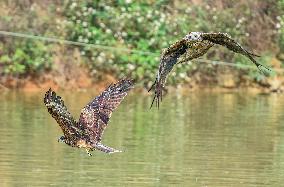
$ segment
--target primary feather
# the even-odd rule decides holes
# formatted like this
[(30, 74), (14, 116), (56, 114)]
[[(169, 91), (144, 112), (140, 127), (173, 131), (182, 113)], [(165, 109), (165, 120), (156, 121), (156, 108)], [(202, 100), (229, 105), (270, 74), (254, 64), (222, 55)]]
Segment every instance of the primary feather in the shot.
[(61, 128), (63, 132), (66, 141), (65, 143), (69, 145), (74, 147), (75, 143), (78, 139), (80, 132), (78, 128), (77, 123), (72, 116), (68, 110), (60, 96), (57, 96), (55, 92), (50, 89), (46, 92), (44, 99), (44, 103), (48, 110), (48, 111), (57, 122)]

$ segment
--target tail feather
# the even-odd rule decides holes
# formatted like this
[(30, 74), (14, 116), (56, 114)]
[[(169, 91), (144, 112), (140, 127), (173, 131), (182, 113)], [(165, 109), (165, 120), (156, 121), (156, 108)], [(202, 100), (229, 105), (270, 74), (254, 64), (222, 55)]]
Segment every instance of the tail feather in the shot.
[(123, 151), (117, 150), (115, 149), (104, 145), (100, 143), (97, 143), (94, 147), (95, 149), (109, 154), (114, 153), (121, 152)]

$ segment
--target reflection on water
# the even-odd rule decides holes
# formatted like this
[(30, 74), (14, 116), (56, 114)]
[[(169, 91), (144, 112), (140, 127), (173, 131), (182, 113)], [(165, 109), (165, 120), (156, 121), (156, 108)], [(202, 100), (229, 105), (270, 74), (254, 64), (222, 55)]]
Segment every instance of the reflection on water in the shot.
[[(120, 107), (112, 116), (110, 126), (105, 132), (103, 141), (106, 145), (125, 151), (122, 153), (109, 155), (99, 152), (93, 152), (94, 157), (88, 157), (84, 150), (73, 148), (56, 141), (61, 134), (59, 127), (46, 110), (42, 101), (43, 93), (21, 93), (9, 92), (0, 94), (0, 186), (61, 186), (164, 186), (170, 184), (182, 186), (282, 186), (284, 181), (284, 95), (250, 95), (246, 93), (232, 94), (192, 93), (185, 96), (166, 95), (159, 111), (155, 109), (148, 110), (152, 98), (143, 95), (131, 94), (126, 98)], [(81, 109), (96, 93), (71, 93), (66, 92), (61, 94), (70, 110), (77, 119)]]

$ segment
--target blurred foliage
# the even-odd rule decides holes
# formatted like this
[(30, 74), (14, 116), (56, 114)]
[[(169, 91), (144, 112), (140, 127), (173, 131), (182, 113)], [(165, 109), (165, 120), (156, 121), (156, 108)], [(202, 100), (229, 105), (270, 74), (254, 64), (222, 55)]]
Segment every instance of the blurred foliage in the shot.
[[(158, 67), (161, 50), (182, 37), (190, 31), (219, 32), (227, 32), (245, 46), (264, 57), (258, 59), (261, 63), (269, 65), (270, 58), (283, 53), (284, 49), (284, 0), (278, 0), (247, 0), (241, 0), (237, 2), (220, 0), (216, 1), (194, 1), (182, 0), (178, 1), (158, 0), (135, 1), (131, 0), (103, 1), (93, 0), (77, 1), (73, 0), (57, 1), (52, 4), (47, 0), (35, 3), (28, 1), (23, 1), (16, 3), (5, 1), (0, 7), (3, 15), (0, 19), (0, 26), (6, 30), (20, 32), (43, 35), (91, 44), (114, 47), (118, 50), (107, 50), (103, 47), (93, 48), (88, 47), (80, 48), (83, 64), (89, 67), (94, 78), (101, 73), (110, 73), (118, 77), (131, 76), (144, 82), (145, 84), (153, 80)], [(40, 41), (23, 40), (18, 38), (11, 40), (0, 38), (2, 44), (0, 50), (0, 64), (3, 68), (2, 74), (18, 74), (25, 75), (40, 72), (52, 68), (52, 49), (54, 44), (45, 44)], [(186, 65), (178, 65), (174, 72), (175, 76), (170, 76), (168, 82), (173, 84), (177, 78), (179, 82), (185, 81), (197, 71), (207, 74), (213, 77), (219, 72), (217, 68), (199, 63), (193, 62)], [(251, 64), (248, 59), (233, 53), (222, 47), (214, 47), (203, 57), (214, 60), (230, 61), (242, 64)], [(255, 69), (242, 70), (239, 74), (246, 74), (254, 80), (259, 80), (259, 72)], [(74, 45), (68, 48), (73, 51)], [(122, 49), (130, 49), (134, 51), (126, 51)]]
[[(52, 49), (50, 44), (47, 44), (41, 41), (29, 39), (17, 38), (6, 37), (2, 35), (0, 38), (0, 65), (1, 69), (0, 74), (18, 76), (30, 75), (32, 76), (37, 75), (51, 68), (52, 62)], [(0, 24), (1, 30), (10, 31), (21, 31), (25, 33), (29, 33), (35, 35), (43, 35), (46, 33), (50, 33), (51, 30), (48, 25), (51, 21), (49, 17), (45, 14), (42, 8), (36, 4), (32, 4), (27, 1), (19, 1), (15, 2), (9, 1), (4, 1), (0, 6), (1, 11), (3, 16), (0, 17)]]
[(51, 57), (49, 54), (50, 48), (43, 43), (39, 41), (30, 40), (26, 40), (22, 42), (14, 42), (15, 46), (13, 46), (13, 49), (6, 47), (5, 46), (0, 44), (0, 52), (1, 50), (2, 54), (0, 57), (0, 68), (2, 65), (3, 69), (2, 70), (4, 74), (19, 75), (26, 74), (35, 75), (40, 73), (45, 70), (46, 70), (51, 67)]
[[(94, 75), (99, 71), (116, 73), (117, 76), (123, 76), (131, 74), (135, 78), (148, 82), (154, 78), (159, 62), (159, 55), (161, 50), (182, 37), (190, 31), (218, 32), (219, 31), (230, 33), (230, 35), (246, 46), (259, 49), (263, 52), (276, 48), (280, 48), (284, 42), (280, 41), (278, 46), (274, 44), (278, 37), (283, 38), (283, 22), (280, 21), (283, 11), (276, 1), (271, 1), (266, 3), (251, 1), (249, 4), (246, 0), (238, 3), (218, 1), (218, 4), (211, 1), (189, 5), (188, 1), (170, 1), (166, 0), (154, 1), (149, 0), (142, 3), (138, 1), (125, 0), (117, 1), (100, 1), (90, 0), (83, 3), (75, 1), (69, 1), (65, 9), (70, 31), (69, 39), (92, 44), (113, 46), (119, 48), (127, 48), (141, 51), (141, 53), (128, 53), (124, 52), (87, 49), (89, 48), (82, 49), (82, 54), (88, 59), (89, 65), (94, 70)], [(223, 59), (227, 61), (234, 61), (241, 64), (251, 63), (248, 59), (241, 56), (232, 54), (227, 49), (221, 48), (217, 50), (210, 50), (207, 55), (212, 59)], [(169, 76), (169, 82), (174, 83), (176, 78), (186, 80), (197, 67), (195, 62), (189, 65), (179, 66), (175, 71), (176, 76)], [(252, 79), (259, 80), (259, 71), (250, 69), (242, 72), (248, 74)], [(264, 64), (268, 63), (270, 55), (258, 59)], [(205, 72), (211, 72), (214, 76), (215, 70), (209, 66)], [(154, 54), (144, 53), (142, 52), (150, 52)], [(272, 23), (267, 20), (276, 21)], [(258, 16), (263, 17), (260, 20)]]
[[(278, 32), (277, 39), (280, 50), (283, 56), (284, 50), (284, 0), (279, 0), (277, 1), (278, 3), (278, 9), (276, 9), (280, 12), (279, 13), (276, 17), (275, 26), (277, 34)], [(284, 60), (283, 58), (282, 60)]]

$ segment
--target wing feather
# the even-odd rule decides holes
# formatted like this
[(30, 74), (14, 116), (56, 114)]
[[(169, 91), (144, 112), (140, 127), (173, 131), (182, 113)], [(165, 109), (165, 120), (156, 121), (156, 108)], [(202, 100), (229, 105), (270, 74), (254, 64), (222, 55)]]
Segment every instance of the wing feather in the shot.
[(231, 38), (231, 36), (226, 33), (202, 33), (202, 38), (209, 41), (226, 47), (230, 50), (235, 51), (233, 52), (239, 53), (245, 55), (249, 54), (255, 56), (259, 56), (254, 54), (250, 52), (249, 52), (241, 46), (238, 42)]
[(231, 36), (226, 33), (202, 33), (202, 38), (211, 42), (217, 44), (227, 47), (228, 49), (232, 51), (243, 55), (247, 57), (256, 65), (260, 72), (264, 73), (261, 67), (263, 67), (268, 70), (270, 71), (271, 70), (267, 67), (257, 62), (253, 57), (253, 56), (258, 57), (260, 57), (259, 56), (248, 51), (239, 44), (238, 42), (231, 38)]
[(161, 55), (160, 60), (159, 68), (157, 73), (156, 78), (153, 84), (148, 91), (149, 93), (154, 87), (154, 97), (151, 104), (150, 108), (152, 107), (154, 102), (156, 101), (156, 105), (159, 109), (159, 105), (162, 100), (163, 89), (166, 82), (166, 79), (181, 55), (182, 55), (187, 52), (186, 51), (188, 47), (184, 39), (182, 39), (174, 43), (164, 50)]
[(90, 140), (101, 141), (102, 135), (104, 131), (107, 126), (112, 113), (118, 106), (127, 94), (128, 91), (133, 88), (133, 80), (123, 79), (118, 82), (118, 83), (111, 85), (97, 97), (89, 103), (83, 108), (80, 116), (79, 123), (80, 127), (85, 130), (86, 134), (89, 134)]
[(213, 43), (208, 41), (204, 41), (196, 42), (192, 44), (185, 42), (187, 41), (183, 39), (176, 42), (166, 49), (162, 54), (160, 60), (159, 69), (155, 80), (153, 84), (148, 91), (148, 92), (152, 90), (154, 88), (155, 95), (154, 95), (150, 108), (152, 107), (155, 101), (156, 101), (156, 105), (159, 109), (159, 105), (162, 100), (164, 85), (165, 87), (166, 80), (169, 74), (172, 70), (176, 64), (185, 62), (199, 57), (204, 55), (214, 44)]
[(77, 124), (76, 122), (68, 110), (60, 96), (57, 96), (55, 92), (50, 89), (46, 92), (44, 99), (44, 103), (48, 110), (48, 111), (57, 122), (61, 128), (63, 132), (65, 137), (70, 137), (74, 134), (77, 133)]

